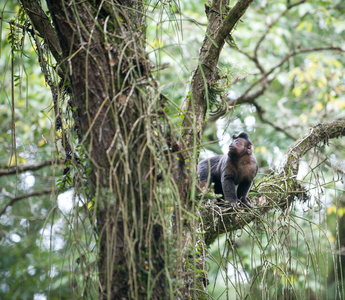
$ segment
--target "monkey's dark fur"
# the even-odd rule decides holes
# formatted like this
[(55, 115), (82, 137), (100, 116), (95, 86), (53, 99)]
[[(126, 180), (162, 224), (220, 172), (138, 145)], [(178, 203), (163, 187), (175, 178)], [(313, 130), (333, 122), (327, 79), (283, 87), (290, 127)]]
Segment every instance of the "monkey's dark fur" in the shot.
[[(229, 202), (233, 208), (237, 208), (238, 204), (238, 200), (241, 200), (242, 204), (249, 207), (252, 207), (250, 203), (246, 198), (258, 169), (258, 165), (255, 157), (253, 153), (254, 148), (249, 139), (249, 135), (245, 132), (241, 132), (232, 136), (233, 139), (229, 147), (229, 151), (227, 155), (218, 155), (202, 161), (198, 164), (198, 172), (200, 183), (209, 186), (214, 182), (214, 190), (216, 194), (222, 194), (225, 201)], [(236, 185), (238, 187), (236, 193)]]

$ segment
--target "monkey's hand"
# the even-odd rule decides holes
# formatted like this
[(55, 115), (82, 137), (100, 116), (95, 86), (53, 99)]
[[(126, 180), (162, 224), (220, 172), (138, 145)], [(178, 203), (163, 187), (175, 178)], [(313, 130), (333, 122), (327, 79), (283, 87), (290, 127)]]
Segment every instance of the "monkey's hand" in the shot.
[(230, 201), (230, 206), (231, 206), (233, 210), (235, 210), (239, 208), (239, 201), (237, 198), (236, 201)]
[(242, 202), (241, 200), (242, 205), (249, 208), (253, 208), (252, 204), (246, 199), (242, 199)]

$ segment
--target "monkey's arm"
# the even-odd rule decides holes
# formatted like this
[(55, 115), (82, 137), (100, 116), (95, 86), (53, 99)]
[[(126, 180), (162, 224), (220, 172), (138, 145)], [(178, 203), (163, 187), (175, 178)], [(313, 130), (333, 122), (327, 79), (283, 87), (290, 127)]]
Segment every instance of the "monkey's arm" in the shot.
[(232, 207), (236, 208), (238, 205), (237, 201), (238, 199), (236, 193), (236, 187), (235, 185), (232, 177), (228, 175), (224, 175), (221, 177), (221, 181), (222, 187), (224, 200), (229, 202)]
[(247, 206), (252, 207), (252, 206), (250, 203), (246, 198), (252, 184), (252, 181), (248, 180), (244, 180), (238, 185), (237, 192), (237, 198), (242, 201), (243, 204)]

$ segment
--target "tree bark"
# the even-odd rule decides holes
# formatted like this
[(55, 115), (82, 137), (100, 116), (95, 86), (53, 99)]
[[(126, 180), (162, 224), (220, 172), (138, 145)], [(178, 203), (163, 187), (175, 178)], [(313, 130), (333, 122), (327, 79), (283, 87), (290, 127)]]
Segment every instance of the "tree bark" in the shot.
[(143, 299), (149, 296), (153, 299), (162, 299), (169, 289), (169, 284), (166, 280), (163, 250), (163, 230), (161, 224), (155, 220), (157, 216), (153, 211), (162, 207), (152, 192), (156, 183), (154, 151), (148, 127), (152, 126), (158, 112), (157, 98), (151, 90), (156, 85), (151, 78), (149, 63), (146, 58), (144, 46), (145, 11), (143, 2), (126, 0), (113, 5), (100, 1), (80, 1), (82, 2), (47, 0), (48, 5), (60, 43), (63, 60), (68, 61), (69, 68), (67, 73), (73, 93), (73, 103), (77, 110), (82, 139), (81, 144), (91, 163), (89, 181), (97, 217), (97, 231), (99, 240), (98, 261), (100, 296), (105, 299)]

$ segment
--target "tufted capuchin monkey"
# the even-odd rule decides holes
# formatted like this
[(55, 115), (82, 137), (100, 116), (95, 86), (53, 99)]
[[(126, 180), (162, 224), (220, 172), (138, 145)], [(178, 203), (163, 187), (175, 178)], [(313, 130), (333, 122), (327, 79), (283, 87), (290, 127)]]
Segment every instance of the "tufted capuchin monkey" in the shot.
[(222, 194), (225, 201), (229, 202), (233, 208), (237, 208), (239, 199), (242, 203), (242, 204), (248, 207), (253, 207), (246, 198), (258, 169), (258, 165), (255, 157), (253, 153), (254, 148), (249, 139), (249, 135), (245, 132), (241, 132), (232, 136), (233, 139), (229, 147), (229, 152), (225, 155), (218, 155), (201, 161), (198, 165), (198, 173), (200, 182), (210, 186), (213, 182), (214, 186), (214, 190), (216, 194)]

